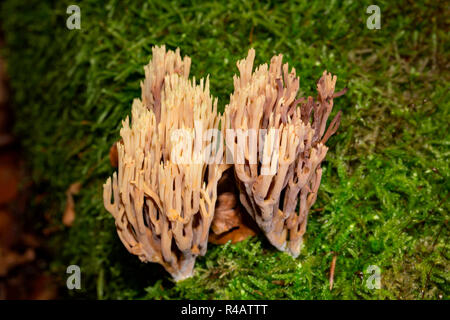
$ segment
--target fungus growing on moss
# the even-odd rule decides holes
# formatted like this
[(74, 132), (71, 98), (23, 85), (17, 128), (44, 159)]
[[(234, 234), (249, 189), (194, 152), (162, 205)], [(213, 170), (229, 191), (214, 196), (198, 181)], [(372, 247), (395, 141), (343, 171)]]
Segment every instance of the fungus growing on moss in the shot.
[[(340, 125), (340, 111), (334, 119), (325, 133), (326, 123), (333, 106), (333, 99), (343, 93), (334, 93), (336, 77), (324, 72), (317, 85), (318, 98), (296, 98), (299, 88), (299, 80), (293, 68), (289, 73), (287, 64), (282, 65), (282, 55), (272, 57), (270, 68), (266, 63), (252, 72), (255, 53), (251, 48), (247, 58), (237, 63), (241, 75), (234, 77), (234, 91), (222, 117), (217, 114), (217, 100), (209, 96), (209, 78), (198, 83), (189, 79), (190, 59), (186, 57), (182, 59), (178, 51), (166, 51), (164, 46), (153, 48), (153, 58), (145, 69), (145, 80), (141, 83), (142, 100), (135, 99), (132, 106), (131, 124), (127, 116), (120, 132), (121, 140), (116, 143), (117, 151), (113, 150), (112, 159), (117, 152), (118, 172), (104, 184), (104, 205), (115, 219), (118, 234), (125, 247), (142, 261), (160, 263), (177, 281), (192, 275), (196, 257), (205, 254), (210, 231), (210, 240), (216, 243), (241, 240), (254, 233), (252, 223), (245, 222), (244, 210), (248, 212), (273, 245), (295, 257), (299, 254), (310, 208), (315, 202), (322, 175), (321, 163), (325, 157), (328, 149), (324, 144)], [(218, 188), (218, 181), (229, 166), (223, 162), (223, 135), (231, 155), (225, 162), (234, 164), (224, 177), (222, 185), (237, 184), (237, 188)], [(217, 208), (218, 189), (221, 193)], [(220, 121), (223, 133), (218, 132)]]
[[(324, 159), (328, 149), (325, 144), (328, 138), (337, 131), (340, 120), (340, 111), (336, 116), (325, 134), (326, 123), (333, 106), (333, 98), (341, 94), (334, 94), (336, 78), (325, 71), (317, 84), (318, 98), (297, 98), (299, 87), (299, 81), (294, 68), (289, 73), (288, 64), (282, 65), (282, 55), (274, 56), (269, 66), (265, 63), (252, 72), (255, 55), (255, 51), (251, 48), (246, 59), (237, 62), (240, 75), (234, 77), (234, 91), (225, 110), (225, 134), (227, 149), (231, 154), (234, 164), (234, 169), (240, 192), (240, 200), (248, 212), (276, 248), (297, 257), (301, 249), (302, 239), (306, 229), (308, 211), (316, 200), (322, 174), (321, 163)], [(299, 203), (299, 213), (295, 212)]]
[(179, 52), (167, 51), (164, 46), (153, 48), (153, 58), (145, 69), (145, 81), (141, 84), (143, 100), (135, 99), (132, 106), (131, 125), (127, 116), (120, 131), (122, 140), (117, 144), (118, 156), (118, 171), (104, 183), (104, 206), (114, 217), (119, 237), (129, 252), (138, 256), (141, 261), (160, 263), (177, 281), (192, 275), (195, 260), (198, 255), (204, 255), (206, 251), (209, 231), (215, 208), (217, 185), (223, 167), (215, 161), (208, 161), (218, 155), (213, 147), (206, 156), (203, 152), (209, 144), (214, 145), (219, 137), (212, 135), (204, 135), (198, 130), (218, 129), (220, 119), (217, 113), (217, 99), (213, 100), (209, 92), (209, 79), (201, 80), (199, 85), (189, 79), (190, 58), (181, 59)]

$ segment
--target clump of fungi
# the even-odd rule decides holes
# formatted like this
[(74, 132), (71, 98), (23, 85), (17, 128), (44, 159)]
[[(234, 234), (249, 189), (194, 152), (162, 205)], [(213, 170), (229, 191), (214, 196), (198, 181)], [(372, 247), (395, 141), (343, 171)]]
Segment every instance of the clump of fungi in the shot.
[[(141, 261), (160, 263), (177, 281), (192, 275), (196, 256), (205, 254), (217, 196), (217, 183), (221, 175), (221, 165), (210, 161), (204, 161), (202, 151), (207, 144), (213, 144), (217, 137), (203, 138), (194, 127), (203, 126), (204, 130), (218, 128), (217, 99), (213, 100), (209, 92), (209, 80), (201, 80), (199, 85), (188, 79), (190, 64), (190, 58), (181, 59), (179, 52), (166, 51), (164, 46), (153, 48), (153, 59), (145, 69), (146, 78), (142, 85), (142, 100), (135, 99), (132, 106), (131, 126), (127, 117), (120, 132), (122, 140), (117, 144), (118, 156), (118, 174), (114, 173), (113, 179), (109, 178), (104, 186), (104, 203), (107, 210), (114, 216), (118, 234), (121, 240), (130, 253), (137, 255)], [(182, 145), (172, 138), (178, 129), (183, 129), (182, 133), (188, 133)], [(180, 145), (190, 150), (190, 154), (180, 154)], [(214, 158), (214, 151), (208, 155)], [(181, 160), (176, 157), (186, 157)]]
[[(251, 48), (247, 58), (237, 63), (241, 76), (234, 76), (234, 92), (230, 98), (230, 103), (225, 107), (226, 136), (226, 146), (232, 150), (234, 169), (240, 192), (239, 198), (246, 210), (256, 222), (271, 243), (279, 250), (288, 252), (294, 257), (298, 256), (306, 228), (308, 211), (315, 202), (322, 175), (321, 163), (325, 158), (328, 148), (324, 145), (327, 140), (338, 128), (340, 117), (339, 112), (325, 134), (327, 119), (332, 109), (336, 77), (324, 72), (317, 85), (318, 95), (317, 102), (312, 98), (296, 98), (299, 88), (299, 80), (293, 68), (289, 73), (288, 64), (282, 65), (282, 55), (274, 56), (269, 66), (265, 63), (252, 72), (255, 55), (255, 51)], [(313, 110), (312, 123), (309, 121)], [(295, 212), (299, 203), (299, 213)]]
[(205, 254), (208, 242), (221, 243), (230, 240), (241, 240), (253, 234), (257, 225), (276, 248), (297, 257), (300, 251), (309, 210), (315, 202), (322, 175), (321, 164), (328, 150), (324, 143), (338, 129), (341, 112), (337, 114), (326, 131), (326, 123), (333, 106), (333, 99), (345, 92), (334, 93), (336, 78), (325, 71), (317, 84), (318, 98), (298, 98), (299, 80), (293, 68), (289, 73), (287, 64), (282, 65), (282, 55), (273, 57), (269, 66), (265, 63), (252, 72), (255, 53), (251, 48), (247, 58), (237, 63), (240, 75), (234, 77), (234, 91), (222, 117), (217, 111), (217, 99), (212, 98), (209, 91), (209, 79), (202, 79), (199, 84), (189, 78), (191, 60), (187, 57), (181, 58), (179, 51), (168, 51), (164, 47), (153, 47), (153, 58), (145, 68), (145, 80), (141, 84), (142, 98), (133, 100), (131, 122), (126, 118), (120, 131), (121, 139), (112, 153), (118, 169), (104, 184), (104, 206), (115, 218), (118, 235), (129, 252), (138, 256), (141, 261), (161, 263), (177, 282), (192, 275), (196, 257)]

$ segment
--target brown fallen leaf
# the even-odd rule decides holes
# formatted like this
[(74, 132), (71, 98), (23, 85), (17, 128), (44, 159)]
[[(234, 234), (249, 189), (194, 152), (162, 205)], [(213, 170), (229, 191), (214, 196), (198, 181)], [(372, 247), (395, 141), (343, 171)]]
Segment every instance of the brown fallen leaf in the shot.
[(229, 192), (226, 192), (218, 196), (218, 205), (216, 206), (215, 215), (211, 227), (211, 231), (209, 235), (209, 242), (216, 244), (224, 244), (231, 240), (232, 243), (242, 241), (256, 234), (256, 229), (248, 225), (244, 221), (242, 207), (237, 202), (237, 195)]
[(67, 198), (65, 210), (64, 212), (62, 221), (64, 225), (69, 227), (72, 226), (75, 219), (76, 214), (75, 211), (75, 205), (74, 201), (73, 196), (74, 195), (78, 194), (81, 188), (81, 184), (80, 182), (76, 182), (72, 184), (71, 184), (67, 191), (66, 192), (66, 196)]
[(225, 244), (229, 241), (231, 240), (231, 243), (234, 243), (242, 241), (252, 236), (256, 235), (256, 232), (252, 229), (244, 225), (241, 226), (228, 232), (218, 235), (211, 233), (210, 232), (208, 241), (211, 243), (216, 244)]
[(241, 220), (240, 214), (237, 214), (236, 210), (240, 210), (237, 208), (237, 202), (236, 195), (230, 192), (226, 192), (219, 195), (217, 201), (215, 212), (215, 217), (211, 225), (211, 230), (216, 234), (221, 234), (239, 226), (241, 224)]
[(109, 153), (109, 157), (111, 166), (115, 168), (119, 167), (118, 166), (118, 154), (117, 143), (119, 142), (115, 142), (111, 147)]
[(233, 184), (233, 177), (230, 171), (226, 171), (219, 182), (218, 191), (219, 195), (217, 200), (214, 217), (211, 227), (211, 231), (209, 235), (209, 242), (216, 244), (224, 244), (231, 240), (232, 243), (242, 241), (256, 234), (258, 229), (251, 219), (247, 215), (244, 209), (238, 200), (238, 195), (235, 182)]

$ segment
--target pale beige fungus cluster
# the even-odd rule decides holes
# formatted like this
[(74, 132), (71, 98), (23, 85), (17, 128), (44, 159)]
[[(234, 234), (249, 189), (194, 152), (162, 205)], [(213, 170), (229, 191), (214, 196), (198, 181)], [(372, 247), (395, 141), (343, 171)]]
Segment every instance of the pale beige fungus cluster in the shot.
[[(210, 226), (214, 215), (214, 209), (217, 196), (217, 182), (221, 175), (221, 166), (217, 164), (207, 165), (206, 162), (194, 161), (181, 164), (172, 161), (171, 157), (178, 156), (176, 148), (178, 144), (171, 141), (172, 132), (180, 128), (187, 128), (194, 133), (194, 122), (198, 122), (206, 129), (217, 128), (219, 123), (217, 111), (217, 100), (213, 100), (209, 92), (209, 80), (201, 80), (199, 85), (188, 79), (190, 62), (189, 58), (181, 59), (179, 52), (166, 51), (164, 46), (153, 48), (153, 59), (145, 69), (146, 78), (142, 85), (142, 101), (135, 99), (132, 106), (131, 126), (127, 117), (120, 132), (122, 142), (118, 144), (118, 174), (114, 173), (112, 181), (109, 177), (104, 187), (104, 201), (106, 209), (115, 217), (118, 235), (130, 253), (137, 255), (141, 261), (161, 263), (176, 281), (192, 275), (196, 256), (205, 254)], [(194, 134), (191, 145), (193, 159), (200, 156), (193, 148), (194, 144), (206, 145), (213, 142), (214, 137), (207, 141)]]
[[(255, 51), (251, 48), (247, 58), (237, 63), (240, 75), (234, 77), (234, 91), (222, 117), (217, 111), (217, 100), (210, 95), (208, 78), (197, 83), (189, 78), (191, 61), (189, 57), (181, 58), (179, 51), (167, 51), (164, 46), (153, 48), (153, 58), (145, 68), (145, 80), (141, 83), (142, 97), (133, 101), (131, 119), (126, 118), (120, 131), (121, 141), (117, 144), (118, 156), (118, 171), (104, 183), (104, 205), (114, 218), (119, 237), (129, 252), (138, 256), (142, 262), (159, 262), (177, 281), (192, 276), (196, 256), (205, 254), (217, 198), (217, 184), (224, 170), (231, 166), (220, 161), (231, 149), (232, 167), (239, 192), (239, 199), (247, 212), (275, 247), (297, 257), (300, 251), (310, 209), (316, 199), (322, 175), (321, 164), (328, 150), (324, 142), (337, 131), (340, 120), (339, 112), (325, 133), (326, 123), (333, 106), (333, 99), (342, 93), (334, 93), (337, 76), (324, 72), (317, 85), (318, 98), (298, 98), (299, 80), (293, 68), (290, 72), (287, 64), (282, 65), (282, 55), (273, 57), (269, 66), (265, 63), (253, 71)], [(264, 139), (251, 139), (249, 132), (265, 133)], [(222, 135), (204, 135), (208, 129), (221, 130)], [(182, 128), (191, 139), (174, 134)], [(208, 148), (225, 143), (226, 148)], [(219, 223), (228, 224), (224, 215)]]

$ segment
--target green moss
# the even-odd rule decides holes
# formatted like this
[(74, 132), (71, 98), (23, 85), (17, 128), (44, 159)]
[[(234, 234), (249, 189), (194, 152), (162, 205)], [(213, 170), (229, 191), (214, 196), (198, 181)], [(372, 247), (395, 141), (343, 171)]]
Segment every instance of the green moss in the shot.
[[(67, 4), (61, 2), (12, 0), (3, 2), (0, 14), (7, 45), (6, 52), (16, 114), (15, 132), (21, 139), (36, 191), (46, 195), (42, 204), (32, 204), (29, 215), (40, 229), (43, 207), (53, 223), (63, 229), (49, 240), (54, 256), (50, 271), (60, 277), (63, 288), (66, 266), (78, 263), (83, 273), (83, 290), (66, 294), (74, 298), (117, 298), (262, 299), (449, 298), (448, 201), (449, 183), (449, 75), (444, 70), (448, 64), (449, 38), (445, 30), (445, 5), (431, 1), (407, 2), (378, 1), (381, 11), (381, 30), (366, 29), (366, 4), (356, 1), (307, 2), (294, 1), (279, 5), (237, 0), (212, 3), (196, 0), (191, 6), (182, 2), (155, 2), (109, 1), (105, 6), (93, 1), (81, 1), (81, 30), (68, 30), (65, 25)], [(204, 258), (199, 257), (194, 278), (175, 284), (159, 265), (141, 263), (127, 252), (116, 236), (113, 220), (102, 207), (102, 183), (112, 172), (108, 157), (109, 146), (118, 138), (120, 122), (130, 111), (132, 99), (140, 95), (139, 81), (143, 78), (143, 67), (151, 58), (151, 46), (165, 43), (171, 48), (178, 47), (193, 60), (192, 73), (197, 79), (210, 73), (212, 93), (217, 96), (222, 111), (232, 90), (232, 76), (236, 71), (235, 62), (244, 57), (251, 46), (257, 51), (256, 63), (267, 62), (274, 53), (281, 53), (300, 75), (302, 93), (313, 94), (315, 82), (325, 68), (338, 76), (337, 89), (350, 88), (345, 96), (336, 100), (334, 113), (341, 109), (344, 114), (339, 134), (331, 139), (319, 196), (310, 216), (305, 244), (301, 256), (295, 260), (271, 247), (262, 236), (235, 245), (211, 246)], [(81, 181), (84, 189), (75, 197), (77, 217), (71, 229), (61, 227), (61, 218), (65, 203), (65, 191), (74, 181)], [(369, 290), (366, 285), (369, 275), (364, 273), (370, 264), (381, 268), (382, 286), (381, 290)], [(337, 257), (334, 289), (329, 291), (329, 268), (334, 252)]]

